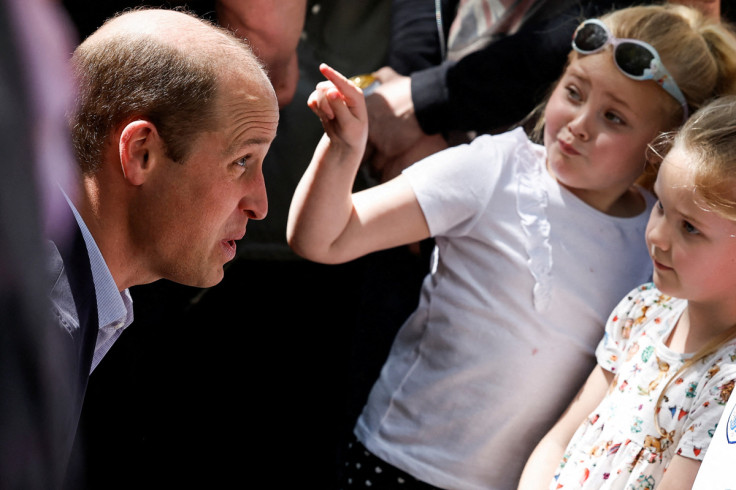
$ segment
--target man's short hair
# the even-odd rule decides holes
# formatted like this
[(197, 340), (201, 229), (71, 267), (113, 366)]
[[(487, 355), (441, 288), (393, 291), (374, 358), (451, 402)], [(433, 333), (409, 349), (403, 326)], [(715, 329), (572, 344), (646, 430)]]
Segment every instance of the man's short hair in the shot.
[[(196, 136), (202, 132), (214, 130), (217, 123), (215, 102), (219, 80), (226, 62), (209, 50), (184, 50), (158, 36), (137, 33), (133, 35), (114, 33), (82, 44), (75, 50), (72, 60), (78, 83), (77, 103), (70, 119), (74, 149), (83, 174), (91, 174), (97, 171), (102, 161), (104, 148), (112, 132), (122, 124), (139, 118), (147, 120), (154, 124), (165, 145), (167, 156), (173, 160), (180, 162), (186, 159)], [(203, 20), (198, 19), (212, 29), (217, 44), (242, 48), (247, 55), (251, 66), (261, 66), (247, 45), (226, 31)]]

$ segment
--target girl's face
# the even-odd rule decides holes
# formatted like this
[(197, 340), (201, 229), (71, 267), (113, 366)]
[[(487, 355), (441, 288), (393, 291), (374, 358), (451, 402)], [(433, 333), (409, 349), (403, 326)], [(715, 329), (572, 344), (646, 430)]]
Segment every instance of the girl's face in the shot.
[(698, 194), (693, 189), (692, 175), (688, 168), (688, 155), (682, 148), (675, 146), (662, 163), (654, 188), (659, 200), (652, 211), (646, 233), (647, 244), (654, 264), (654, 281), (658, 288), (668, 295), (686, 299), (692, 302), (709, 303), (724, 301), (732, 302), (736, 284), (736, 222), (726, 219), (711, 211), (704, 209)]
[(626, 76), (615, 66), (610, 49), (592, 55), (575, 56), (552, 93), (545, 110), (545, 129), (544, 140), (547, 151), (547, 163), (550, 174), (561, 184), (591, 206), (605, 212), (617, 203), (644, 170), (646, 146), (659, 132), (671, 128), (671, 116), (678, 103), (653, 81), (637, 81)]

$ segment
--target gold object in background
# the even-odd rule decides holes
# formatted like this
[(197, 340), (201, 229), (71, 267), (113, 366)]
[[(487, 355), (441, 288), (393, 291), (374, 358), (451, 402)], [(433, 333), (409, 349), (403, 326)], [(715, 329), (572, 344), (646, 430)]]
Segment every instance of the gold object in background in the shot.
[(363, 90), (364, 95), (369, 95), (375, 88), (379, 86), (381, 82), (371, 73), (366, 73), (364, 74), (356, 75), (350, 78), (350, 80)]
[(350, 77), (350, 80), (358, 86), (359, 88), (364, 89), (371, 85), (371, 84), (377, 80), (373, 74), (367, 73), (368, 74), (363, 74)]

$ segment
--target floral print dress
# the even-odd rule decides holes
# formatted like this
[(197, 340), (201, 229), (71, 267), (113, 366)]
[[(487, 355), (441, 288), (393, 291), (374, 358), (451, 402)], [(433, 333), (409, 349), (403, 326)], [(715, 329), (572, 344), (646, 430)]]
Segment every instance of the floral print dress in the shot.
[[(651, 282), (637, 288), (621, 301), (609, 318), (604, 337), (596, 351), (598, 364), (615, 375), (607, 395), (575, 433), (565, 452), (550, 489), (655, 489), (674, 454), (701, 461), (736, 380), (736, 340), (729, 341), (715, 353), (687, 369), (669, 384), (660, 408), (656, 408), (658, 398), (668, 381), (691, 355), (672, 351), (664, 343), (686, 306), (686, 301), (664, 295)], [(660, 429), (655, 427), (654, 416), (656, 410)]]

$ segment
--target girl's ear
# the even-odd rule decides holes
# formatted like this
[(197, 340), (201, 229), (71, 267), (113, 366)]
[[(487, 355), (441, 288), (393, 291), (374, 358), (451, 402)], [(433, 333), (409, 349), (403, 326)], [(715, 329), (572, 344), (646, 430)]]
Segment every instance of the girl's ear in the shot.
[(161, 141), (155, 126), (150, 121), (142, 120), (135, 120), (126, 124), (121, 131), (119, 142), (119, 154), (123, 175), (126, 181), (133, 185), (142, 185), (156, 161), (156, 156), (161, 152)]

